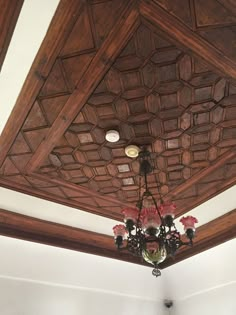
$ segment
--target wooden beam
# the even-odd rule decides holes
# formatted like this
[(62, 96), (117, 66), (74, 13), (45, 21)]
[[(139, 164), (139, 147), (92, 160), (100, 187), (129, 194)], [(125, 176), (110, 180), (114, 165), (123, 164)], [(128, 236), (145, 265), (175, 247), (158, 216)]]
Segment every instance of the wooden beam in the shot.
[(178, 186), (165, 196), (164, 200), (169, 200), (178, 195), (182, 192), (188, 189), (193, 185), (200, 181), (203, 178), (207, 176), (217, 169), (221, 167), (228, 161), (229, 161), (236, 156), (236, 152), (230, 150), (226, 152), (210, 165), (197, 173), (185, 182), (182, 184)]
[(105, 40), (90, 64), (85, 73), (79, 82), (76, 89), (71, 95), (63, 108), (53, 124), (44, 140), (40, 144), (32, 158), (27, 165), (26, 170), (29, 173), (35, 171), (52, 150), (58, 140), (64, 133), (85, 104), (87, 100), (94, 90), (102, 78), (109, 69), (114, 61), (133, 33), (138, 26), (139, 22), (139, 14), (136, 1), (128, 1), (124, 11), (117, 20), (113, 28)]
[(181, 205), (178, 209), (176, 213), (176, 216), (179, 216), (184, 214), (194, 208), (198, 206), (216, 196), (224, 191), (229, 188), (236, 184), (236, 179), (233, 175), (233, 177), (221, 181), (220, 184), (216, 184), (215, 186), (210, 188), (204, 193), (199, 194), (193, 201), (189, 202), (189, 200), (186, 204), (186, 201), (183, 200), (183, 206)]
[[(32, 106), (40, 90), (44, 83), (44, 79), (49, 73), (57, 57), (78, 17), (83, 7), (84, 1), (82, 0), (61, 0), (59, 4), (46, 36), (41, 46), (20, 93), (17, 100), (10, 117), (7, 122), (0, 138), (0, 145), (1, 149), (0, 156), (0, 166), (1, 166), (24, 121)], [(10, 3), (12, 1), (6, 1)]]
[(99, 200), (111, 202), (114, 205), (118, 205), (122, 207), (131, 207), (135, 206), (132, 203), (124, 202), (114, 197), (108, 195), (104, 195), (99, 193), (96, 191), (70, 182), (66, 182), (65, 180), (59, 178), (51, 177), (47, 175), (44, 175), (35, 173), (31, 176), (38, 179), (43, 180), (46, 182), (50, 182), (58, 186), (59, 187), (66, 187), (73, 190), (81, 193), (89, 197), (94, 197)]
[[(133, 256), (125, 251), (118, 251), (115, 247), (113, 237), (93, 232), (67, 226), (34, 218), (0, 209), (0, 235), (11, 237), (63, 248), (107, 257), (134, 263), (146, 265), (138, 258)], [(201, 252), (233, 238), (236, 236), (236, 209), (198, 228), (196, 234), (193, 247), (183, 247), (176, 256), (175, 260), (168, 259), (161, 265), (161, 269), (167, 267), (184, 259), (188, 258)]]
[(181, 45), (192, 51), (193, 53), (207, 61), (208, 64), (210, 64), (228, 77), (236, 78), (236, 64), (216, 48), (211, 45), (205, 40), (182, 23), (178, 19), (174, 17), (159, 6), (151, 1), (143, 0), (140, 3), (140, 12), (143, 17), (149, 21), (158, 28), (165, 32), (172, 38)]
[(138, 258), (131, 255), (125, 251), (118, 251), (114, 244), (114, 238), (110, 236), (80, 229), (71, 227), (34, 218), (0, 209), (0, 235), (11, 237), (24, 240), (58, 247), (101, 256), (122, 260), (133, 263), (142, 264), (142, 263)]
[[(201, 180), (209, 175), (216, 170), (221, 168), (236, 156), (235, 148), (226, 152), (216, 160), (208, 167), (205, 168), (201, 171), (197, 173), (185, 182), (175, 188), (166, 195), (164, 197), (164, 201), (175, 200), (178, 195), (187, 190), (194, 185), (197, 185)], [(216, 182), (215, 186), (213, 186), (206, 191), (202, 193), (196, 195), (192, 200), (187, 202), (183, 199), (183, 204), (181, 204), (181, 200), (179, 200), (180, 204), (177, 209), (176, 216), (180, 216), (201, 204), (207, 201), (222, 192), (236, 184), (236, 179), (233, 175), (233, 177), (226, 178), (220, 182)], [(178, 201), (178, 197), (176, 201)]]
[(235, 209), (216, 219), (197, 228), (196, 232), (196, 236), (194, 240), (194, 244), (192, 248), (186, 246), (179, 250), (174, 259), (169, 258), (161, 264), (161, 268), (165, 268), (183, 260), (193, 256), (211, 248), (218, 245), (223, 243), (236, 237), (236, 209)]
[[(115, 220), (119, 221), (123, 221), (122, 215), (120, 210), (116, 211), (112, 211), (110, 207), (102, 207), (94, 206), (82, 203), (77, 200), (69, 199), (63, 198), (65, 197), (60, 197), (57, 195), (50, 194), (42, 190), (29, 187), (23, 185), (13, 181), (9, 181), (5, 179), (1, 178), (0, 179), (0, 187), (2, 187), (16, 191), (22, 193), (30, 195), (35, 197), (44, 199), (55, 203), (55, 202), (60, 204), (80, 210), (86, 211), (91, 213), (109, 218)], [(84, 194), (84, 197), (88, 197), (89, 199), (89, 196)], [(115, 205), (111, 203), (113, 207)]]
[(24, 0), (14, 0), (8, 1), (4, 0), (0, 0), (0, 30), (1, 28), (0, 37), (0, 72), (9, 46), (15, 27), (22, 7)]

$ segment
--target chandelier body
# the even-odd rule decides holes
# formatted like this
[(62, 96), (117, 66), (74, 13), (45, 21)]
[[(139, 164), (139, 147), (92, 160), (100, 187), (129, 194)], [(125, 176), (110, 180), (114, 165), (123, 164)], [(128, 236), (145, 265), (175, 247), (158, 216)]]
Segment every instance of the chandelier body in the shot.
[(185, 232), (188, 239), (187, 243), (181, 240), (181, 236), (175, 226), (174, 220), (176, 207), (174, 203), (170, 202), (164, 203), (160, 195), (159, 206), (148, 187), (147, 177), (153, 170), (149, 151), (144, 150), (140, 152), (138, 157), (140, 164), (140, 171), (139, 198), (136, 207), (123, 209), (122, 213), (124, 216), (124, 221), (125, 225), (120, 224), (113, 227), (116, 247), (120, 250), (126, 249), (135, 256), (141, 257), (143, 259), (154, 266), (152, 273), (156, 277), (161, 275), (158, 265), (162, 262), (169, 256), (174, 256), (176, 252), (181, 246), (186, 245), (192, 246), (195, 232), (195, 228), (194, 224), (198, 222), (196, 218), (189, 216), (181, 218), (180, 222), (183, 223)]

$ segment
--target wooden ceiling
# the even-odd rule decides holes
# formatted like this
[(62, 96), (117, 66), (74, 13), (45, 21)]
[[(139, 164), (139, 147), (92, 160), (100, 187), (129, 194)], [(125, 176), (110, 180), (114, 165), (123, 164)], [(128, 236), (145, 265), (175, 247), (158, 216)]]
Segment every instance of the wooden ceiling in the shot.
[[(121, 221), (121, 209), (129, 204), (134, 204), (138, 197), (138, 162), (125, 156), (124, 149), (128, 144), (145, 145), (151, 149), (155, 170), (148, 180), (153, 193), (158, 199), (160, 191), (165, 200), (172, 199), (177, 205), (177, 215), (183, 214), (236, 183), (236, 4), (230, 0), (142, 0), (138, 1), (116, 0), (61, 0), (59, 6), (10, 117), (0, 139), (0, 185), (5, 187)], [(224, 232), (214, 228), (202, 227), (200, 239), (206, 240), (211, 234), (213, 246), (236, 235), (234, 211), (230, 220), (224, 218)], [(108, 237), (100, 247), (100, 254), (136, 262), (126, 254), (119, 256), (111, 248), (112, 238)], [(118, 129), (122, 138), (113, 145), (105, 140), (105, 132), (110, 129)], [(28, 233), (28, 239), (38, 241), (46, 239), (51, 227), (46, 227), (42, 230)], [(19, 233), (12, 226), (1, 226), (1, 234), (26, 238), (23, 227)], [(67, 233), (64, 229), (57, 242), (43, 241), (50, 244), (70, 248)], [(88, 231), (90, 243), (84, 238), (84, 248), (75, 248), (99, 254), (99, 250), (92, 251), (94, 238)], [(23, 226), (26, 221), (22, 217), (17, 219)], [(32, 218), (31, 226), (39, 226)], [(210, 247), (201, 245), (199, 251)], [(185, 257), (195, 253), (193, 249)], [(218, 220), (218, 228), (223, 224)]]
[(23, 0), (12, 0), (10, 1), (0, 0), (0, 24), (1, 28), (0, 39), (0, 72), (8, 49), (8, 47), (10, 42), (21, 10), (23, 4)]

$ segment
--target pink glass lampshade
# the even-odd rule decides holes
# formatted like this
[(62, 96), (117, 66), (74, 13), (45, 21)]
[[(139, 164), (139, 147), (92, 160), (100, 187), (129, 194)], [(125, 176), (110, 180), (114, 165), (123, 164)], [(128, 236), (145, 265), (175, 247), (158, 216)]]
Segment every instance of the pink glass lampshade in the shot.
[(120, 224), (118, 225), (117, 225), (113, 227), (114, 237), (117, 238), (119, 236), (121, 236), (123, 239), (126, 233), (126, 229), (124, 225)]
[(195, 223), (198, 223), (198, 221), (195, 217), (191, 216), (185, 216), (187, 217), (182, 217), (180, 220), (180, 221), (184, 226), (184, 230), (187, 231), (185, 230), (190, 229), (194, 231), (195, 231)]
[(176, 205), (174, 203), (170, 202), (168, 203), (164, 203), (159, 206), (159, 210), (161, 214), (162, 217), (164, 218), (169, 215), (173, 218), (175, 217), (175, 213)]
[(138, 216), (138, 211), (140, 211), (136, 208), (125, 208), (122, 212), (122, 213), (124, 216), (124, 222), (127, 222), (128, 220), (132, 220), (134, 224), (137, 222)]
[(145, 231), (151, 228), (152, 228), (156, 229), (160, 227), (161, 223), (160, 216), (159, 218), (158, 212), (156, 208), (146, 208), (142, 210), (141, 217), (141, 221), (143, 230)]

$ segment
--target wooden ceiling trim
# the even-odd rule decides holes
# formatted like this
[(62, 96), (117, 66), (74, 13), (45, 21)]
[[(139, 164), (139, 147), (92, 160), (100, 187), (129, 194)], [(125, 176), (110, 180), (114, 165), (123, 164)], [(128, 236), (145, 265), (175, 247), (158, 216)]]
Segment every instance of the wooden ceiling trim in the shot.
[(62, 0), (59, 4), (44, 40), (39, 50), (34, 62), (26, 79), (20, 94), (0, 138), (0, 145), (1, 149), (0, 156), (0, 167), (2, 164), (7, 154), (31, 108), (38, 94), (56, 59), (80, 13), (82, 12), (84, 4), (84, 0)]
[(206, 192), (200, 193), (199, 194), (198, 198), (192, 198), (194, 199), (189, 201), (183, 200), (182, 199), (181, 204), (178, 208), (178, 212), (177, 216), (183, 215), (184, 214), (189, 211), (205, 202), (206, 202), (217, 195), (236, 184), (236, 179), (233, 175), (233, 177), (223, 181), (222, 180), (220, 184), (217, 184), (213, 187), (209, 187), (209, 188)]
[(215, 196), (220, 193), (236, 184), (236, 161), (235, 156), (226, 161), (223, 165), (217, 167), (200, 179), (186, 190), (172, 197), (172, 200), (176, 203), (177, 207), (177, 211), (176, 215), (181, 215), (194, 208), (202, 203), (207, 201)]
[[(61, 197), (57, 195), (50, 194), (46, 191), (25, 186), (20, 183), (13, 181), (6, 180), (0, 177), (0, 186), (9, 189), (22, 193), (30, 195), (34, 197), (41, 198), (49, 201), (54, 202), (80, 210), (85, 211), (119, 221), (122, 221), (121, 206), (115, 211), (111, 209), (115, 207), (113, 202), (107, 203), (107, 207), (101, 206), (94, 206), (90, 203), (85, 204), (78, 200), (82, 198), (78, 197), (77, 199), (73, 198), (65, 198), (61, 191)], [(89, 195), (86, 195), (83, 193), (85, 198), (93, 198)]]
[(200, 171), (195, 175), (182, 184), (178, 186), (168, 193), (164, 198), (165, 200), (169, 200), (186, 190), (190, 188), (190, 187), (198, 182), (203, 178), (210, 174), (212, 172), (221, 167), (228, 161), (229, 161), (236, 156), (236, 152), (234, 151), (227, 151), (227, 152), (222, 155), (222, 156), (212, 163), (210, 167), (205, 168), (201, 171)]
[[(34, 218), (0, 209), (0, 234), (6, 236), (44, 244), (78, 251), (107, 257), (139, 264), (146, 264), (141, 262), (141, 260), (124, 251), (118, 251), (115, 247), (113, 237), (63, 225)], [(183, 247), (176, 256), (175, 259), (169, 259), (161, 265), (161, 268), (165, 268), (176, 263), (220, 244), (234, 238), (236, 235), (236, 209), (198, 228), (197, 229), (193, 247)]]
[(137, 9), (136, 1), (129, 1), (126, 5), (123, 12), (117, 20), (113, 28), (103, 43), (88, 67), (85, 73), (79, 82), (76, 89), (71, 95), (63, 108), (53, 124), (44, 140), (40, 144), (32, 158), (27, 165), (26, 170), (29, 173), (35, 171), (41, 164), (51, 151), (56, 144), (58, 140), (63, 134), (83, 107), (85, 103), (96, 87), (102, 78), (109, 69), (114, 61), (133, 33), (139, 25), (139, 13)]
[[(162, 136), (162, 131), (160, 129), (163, 129), (166, 134), (168, 134), (168, 138), (170, 138), (175, 147), (179, 149), (163, 152), (165, 151), (164, 147), (166, 146), (167, 149), (169, 149), (169, 139), (165, 145), (164, 138), (159, 141), (161, 137), (156, 141), (159, 142), (156, 147), (153, 146), (153, 151), (158, 150), (155, 152), (160, 154), (157, 154), (157, 169), (159, 163), (162, 170), (165, 169), (165, 165), (163, 166), (163, 164), (169, 165), (169, 161), (171, 159), (169, 169), (168, 168), (166, 174), (162, 173), (162, 178), (160, 178), (164, 183), (162, 183), (163, 194), (166, 194), (168, 190), (167, 184), (165, 187), (166, 179), (168, 177), (168, 171), (170, 175), (174, 174), (175, 177), (178, 172), (171, 174), (171, 170), (181, 170), (181, 167), (184, 167), (184, 164), (186, 168), (183, 171), (187, 171), (180, 180), (178, 181), (178, 177), (175, 183), (172, 179), (172, 185), (170, 185), (170, 189), (175, 189), (173, 187), (176, 187), (176, 185), (180, 185), (182, 183), (187, 181), (185, 179), (191, 178), (192, 174), (196, 174), (196, 172), (201, 172), (202, 169), (215, 163), (211, 161), (217, 158), (222, 152), (225, 152), (226, 149), (222, 150), (216, 147), (215, 143), (216, 143), (222, 129), (219, 123), (220, 128), (214, 128), (215, 125), (218, 125), (218, 121), (223, 120), (224, 117), (228, 116), (224, 114), (224, 111), (220, 105), (222, 103), (223, 105), (226, 99), (227, 100), (229, 93), (227, 92), (228, 82), (225, 82), (223, 78), (218, 78), (218, 76), (213, 73), (206, 67), (200, 70), (201, 73), (204, 73), (200, 75), (198, 73), (199, 70), (196, 70), (196, 73), (191, 68), (194, 68), (195, 65), (196, 67), (195, 60), (188, 55), (181, 57), (182, 59), (174, 62), (177, 63), (172, 69), (178, 67), (178, 63), (181, 62), (181, 64), (184, 69), (190, 67), (190, 73), (188, 74), (188, 78), (185, 77), (185, 80), (182, 80), (182, 83), (188, 82), (188, 86), (187, 83), (184, 89), (185, 90), (189, 91), (188, 88), (191, 83), (194, 85), (200, 86), (200, 89), (196, 87), (195, 96), (193, 94), (192, 97), (188, 100), (188, 103), (185, 106), (191, 108), (182, 115), (184, 124), (183, 124), (183, 129), (186, 129), (186, 134), (183, 134), (183, 137), (181, 141), (181, 138), (178, 139), (174, 139), (173, 143), (171, 138), (174, 137), (175, 134), (177, 138), (181, 135), (181, 131), (175, 131), (172, 134), (168, 132), (168, 125), (165, 130), (165, 124), (166, 124), (165, 117), (166, 112), (162, 111), (163, 108), (165, 108), (164, 101), (163, 104), (160, 104), (161, 102), (158, 96), (153, 98), (156, 104), (155, 107), (160, 109), (159, 117), (161, 117), (164, 120), (164, 128), (163, 125), (159, 130), (155, 126), (162, 124), (161, 119), (154, 120), (150, 126), (152, 136), (154, 134), (154, 136), (161, 135)], [(68, 145), (68, 147), (65, 147), (68, 153), (69, 152), (67, 156), (65, 156), (68, 162), (63, 161), (63, 156), (57, 155), (56, 148), (55, 151), (52, 151), (52, 153), (56, 159), (56, 163), (50, 165), (50, 162), (45, 161), (49, 163), (47, 166), (42, 167), (42, 170), (45, 167), (45, 169), (54, 170), (54, 172), (48, 172), (49, 176), (56, 176), (58, 178), (59, 177), (63, 180), (62, 182), (57, 182), (58, 186), (63, 185), (64, 180), (73, 182), (72, 186), (76, 182), (74, 178), (77, 176), (75, 174), (82, 174), (81, 178), (86, 173), (83, 174), (83, 167), (85, 165), (86, 171), (90, 163), (89, 158), (86, 159), (86, 157), (82, 158), (78, 161), (75, 156), (75, 149), (77, 152), (81, 152), (79, 149), (83, 150), (83, 145), (75, 138), (80, 134), (79, 133), (76, 135), (76, 130), (73, 135), (75, 139), (72, 142), (76, 142), (71, 144), (70, 141), (64, 145)], [(146, 133), (148, 135), (147, 124), (145, 124), (145, 119), (149, 120), (144, 117), (152, 117), (152, 114), (148, 113), (141, 99), (141, 102), (134, 102), (132, 100), (125, 102), (123, 104), (126, 103), (125, 106), (123, 106), (124, 112), (128, 110), (133, 113), (134, 108), (140, 106), (140, 110), (143, 114), (136, 116), (140, 121), (144, 120), (144, 123), (138, 126), (134, 124), (134, 133), (136, 132), (137, 138), (134, 141), (137, 141), (139, 136)], [(105, 107), (102, 102), (103, 100), (97, 101), (96, 109), (92, 110), (92, 100), (90, 105), (90, 98), (85, 106), (89, 105), (90, 109), (89, 113), (99, 119), (99, 112), (102, 118), (102, 114), (104, 114), (107, 110), (109, 114), (111, 114), (111, 108), (108, 106)], [(85, 178), (85, 182), (79, 182), (79, 178), (77, 183), (77, 185), (85, 185), (91, 189), (97, 190), (98, 192), (100, 190), (101, 194), (103, 193), (99, 185), (96, 186), (96, 180), (93, 183), (94, 185), (90, 184), (93, 181), (93, 176), (96, 177), (96, 171), (93, 172), (93, 166), (91, 168), (88, 176), (86, 175), (88, 178)], [(133, 35), (131, 41), (137, 40), (137, 36), (139, 36), (141, 30), (145, 35), (144, 38), (147, 38), (146, 46), (145, 44), (142, 46), (140, 42), (139, 47), (147, 47), (146, 49), (148, 51), (148, 43), (154, 42), (151, 32), (145, 26), (142, 25), (138, 28), (137, 33)], [(213, 90), (216, 91), (221, 90), (220, 96), (212, 96), (209, 94), (209, 96), (205, 96), (202, 99), (197, 99), (197, 91), (203, 91), (209, 84), (212, 86), (210, 87), (211, 92)], [(94, 151), (90, 153), (97, 154), (97, 157), (94, 160), (97, 159), (96, 162), (99, 162), (99, 159), (102, 155), (97, 154), (99, 152), (100, 148), (98, 143), (96, 143), (96, 139), (94, 135), (94, 131), (91, 132), (91, 134), (87, 134), (95, 143), (89, 147), (91, 148), (87, 150), (92, 150), (91, 147), (93, 148)], [(128, 128), (122, 130), (122, 125), (126, 126), (124, 123), (124, 118), (121, 119), (114, 114), (113, 117), (118, 118), (113, 120), (109, 118), (106, 122), (113, 122), (114, 120), (116, 125), (118, 120), (118, 124), (120, 120), (120, 125), (121, 125), (120, 131), (124, 134), (129, 131), (129, 135), (132, 137), (132, 127), (130, 132)], [(78, 119), (78, 125), (72, 125), (73, 128), (83, 128), (83, 123), (88, 123), (87, 127), (86, 124), (84, 124), (87, 129), (90, 121), (88, 119), (86, 120), (86, 112), (83, 112), (84, 109), (79, 113), (84, 118), (81, 120)], [(193, 144), (195, 143), (195, 136), (194, 133), (198, 133), (196, 137), (198, 143), (200, 138), (207, 136), (204, 141), (206, 144), (206, 138), (208, 138), (207, 141), (209, 141), (210, 143), (209, 147), (205, 144), (196, 145), (195, 148)], [(112, 171), (112, 173), (109, 174), (109, 171), (105, 171), (105, 175), (110, 175), (114, 177), (120, 176), (121, 179), (121, 175), (124, 176), (123, 178), (128, 177), (128, 175), (125, 172), (124, 174), (118, 174), (118, 172), (113, 170), (117, 168), (116, 164)], [(167, 121), (168, 124), (173, 129), (173, 125), (176, 125), (174, 128), (178, 127), (178, 124), (182, 125), (181, 119), (178, 122), (177, 119)], [(176, 53), (176, 48), (172, 47), (171, 43), (165, 44), (167, 46), (163, 49), (164, 55), (168, 56), (167, 52), (168, 52), (167, 48), (173, 50), (173, 52)], [(107, 147), (105, 152), (105, 158), (109, 160), (112, 159), (112, 153), (109, 152), (110, 148), (108, 149)], [(181, 214), (182, 213), (191, 209), (188, 206), (193, 203), (187, 202), (188, 208), (186, 208), (186, 204), (183, 209), (181, 207), (178, 208)], [(126, 192), (118, 191), (121, 192), (119, 195), (117, 194), (117, 199), (124, 200), (126, 196), (125, 194)], [(103, 81), (107, 82), (107, 77), (115, 67), (115, 64), (111, 68), (103, 79)], [(208, 162), (208, 148), (209, 148), (209, 152), (212, 149), (214, 150), (214, 154), (213, 158), (212, 155)], [(151, 52), (153, 48), (147, 53), (145, 63), (147, 64), (147, 60), (150, 60)], [(108, 182), (109, 176), (103, 177), (103, 180), (105, 184), (105, 181), (111, 186), (113, 185)], [(64, 166), (68, 166), (69, 170), (73, 170), (73, 176), (70, 177), (70, 171), (67, 172), (66, 167), (63, 169)], [(206, 176), (208, 171), (205, 170), (203, 173), (200, 173), (199, 178), (203, 178), (203, 175)], [(156, 187), (156, 179), (152, 179), (151, 185), (153, 185), (154, 188)], [(194, 165), (190, 171), (190, 168), (187, 168), (191, 164), (191, 158), (194, 162)], [(180, 108), (182, 107), (180, 102), (177, 104), (176, 95), (171, 95), (174, 96), (174, 103), (176, 101), (176, 104), (180, 105)], [(122, 163), (129, 163), (127, 157), (122, 159)], [(134, 199), (138, 197), (134, 195), (129, 200), (132, 200), (133, 203), (137, 201)], [(164, 96), (169, 96), (171, 92), (165, 90)], [(150, 138), (144, 137), (145, 141), (151, 141), (154, 139), (151, 137)], [(134, 73), (133, 76), (130, 77), (134, 80), (130, 80), (135, 82), (136, 75)], [(174, 106), (168, 111), (170, 113), (175, 111)], [(195, 204), (198, 204), (199, 202), (198, 196), (196, 196)], [(102, 139), (101, 133), (102, 133), (102, 129), (97, 129)], [(129, 190), (130, 188), (134, 190), (137, 189), (137, 184), (136, 187), (127, 187)], [(189, 98), (188, 93), (186, 95), (184, 93), (183, 98)], [(132, 168), (128, 164), (124, 166), (131, 170)], [(216, 85), (211, 82), (212, 79), (217, 81)], [(151, 86), (153, 94), (155, 95), (155, 89)], [(207, 129), (207, 123), (211, 123), (209, 126), (211, 128)], [(96, 91), (92, 94), (92, 99), (94, 95), (96, 97)], [(210, 134), (207, 134), (205, 131), (210, 130)], [(205, 80), (207, 77), (211, 79), (209, 81)], [(124, 115), (129, 121), (129, 116)], [(97, 127), (97, 122), (92, 123)], [(188, 128), (192, 126), (192, 129), (187, 131)], [(132, 55), (135, 52), (135, 49), (132, 50)], [(140, 52), (137, 50), (136, 54), (139, 55)], [(181, 60), (187, 60), (187, 63), (183, 62)], [(219, 167), (219, 164), (216, 164), (215, 168)], [(210, 168), (211, 171), (214, 171), (214, 168)], [(177, 55), (181, 53), (177, 50)], [(100, 87), (100, 92), (104, 90)], [(170, 98), (168, 98), (168, 102), (171, 102)], [(135, 114), (131, 117), (133, 119), (135, 117)], [(231, 158), (231, 153), (229, 153), (229, 158)], [(202, 193), (200, 193), (199, 198), (201, 198)], [(136, 64), (134, 67), (137, 72)], [(192, 138), (190, 139), (190, 135), (193, 134)], [(131, 62), (130, 61), (128, 67), (130, 67)], [(197, 184), (197, 179), (199, 180), (197, 177), (195, 179)], [(57, 143), (57, 147), (61, 145)], [(136, 167), (136, 175), (138, 171)], [(195, 158), (195, 153), (198, 157)], [(153, 84), (152, 77), (151, 84)], [(163, 95), (160, 97), (164, 99)], [(210, 109), (215, 106), (213, 110)], [(176, 163), (177, 165), (171, 166)], [(132, 71), (126, 73), (132, 73)], [(206, 103), (202, 103), (204, 100)], [(84, 156), (84, 152), (81, 153)], [(120, 187), (122, 187), (122, 181)], [(150, 40), (148, 35), (150, 35)], [(165, 67), (166, 72), (168, 72)], [(198, 112), (199, 112), (199, 117), (198, 117)], [(210, 137), (210, 142), (208, 137)], [(173, 160), (171, 155), (173, 155)], [(73, 161), (74, 166), (71, 161)], [(182, 166), (181, 161), (183, 161)], [(112, 194), (114, 196), (115, 192)], [(181, 195), (179, 196), (181, 200)], [(169, 45), (171, 48), (168, 48)], [(147, 77), (144, 75), (144, 78)], [(193, 76), (193, 79), (190, 78)], [(139, 79), (136, 80), (139, 82)], [(170, 82), (170, 85), (173, 84)], [(159, 91), (159, 88), (156, 88)], [(120, 92), (117, 92), (118, 95)], [(221, 100), (221, 103), (218, 101)], [(190, 188), (192, 185), (189, 185)], [(118, 57), (118, 61), (120, 57)], [(152, 73), (156, 71), (152, 71)], [(102, 107), (98, 107), (98, 105)], [(136, 124), (138, 120), (136, 120)], [(188, 153), (186, 149), (188, 149)], [(183, 151), (183, 155), (181, 156)], [(198, 159), (200, 155), (200, 159)], [(223, 98), (224, 95), (225, 99)], [(163, 116), (160, 115), (164, 114)], [(207, 187), (206, 190), (209, 188)], [(185, 189), (186, 191), (188, 188)], [(211, 100), (211, 102), (208, 101)], [(166, 118), (169, 118), (168, 116)], [(81, 147), (78, 146), (81, 145)], [(162, 157), (159, 156), (162, 155)]]
[(0, 25), (1, 29), (0, 38), (0, 72), (8, 49), (8, 48), (19, 16), (24, 0), (13, 0), (9, 1), (1, 0), (0, 3)]
[(236, 209), (235, 209), (216, 219), (196, 229), (196, 237), (194, 240), (194, 247), (190, 248), (186, 246), (179, 250), (178, 254), (176, 254), (175, 259), (168, 259), (160, 265), (163, 269), (170, 266), (185, 259), (189, 258), (204, 251), (214, 247), (232, 239), (236, 238)]
[(205, 60), (215, 68), (228, 77), (236, 78), (236, 65), (233, 61), (228, 58), (216, 48), (211, 45), (205, 40), (182, 23), (176, 18), (172, 16), (158, 5), (146, 0), (142, 0), (140, 4), (140, 12), (143, 17), (168, 34), (172, 38), (178, 42), (185, 47), (191, 50), (198, 56)]
[(0, 209), (0, 234), (6, 236), (24, 240), (58, 247), (101, 256), (122, 260), (139, 264), (142, 264), (139, 259), (124, 251), (118, 252), (115, 247), (113, 237), (81, 229), (71, 227), (34, 218)]
[(101, 200), (105, 201), (109, 201), (112, 203), (123, 207), (134, 206), (133, 204), (127, 202), (123, 202), (114, 197), (106, 195), (99, 194), (99, 193), (95, 191), (82, 186), (71, 183), (60, 179), (47, 176), (36, 173), (34, 173), (33, 175), (35, 179), (36, 178), (47, 181), (51, 181), (50, 182), (63, 187), (63, 186), (81, 193), (86, 195), (90, 197), (94, 197)]

